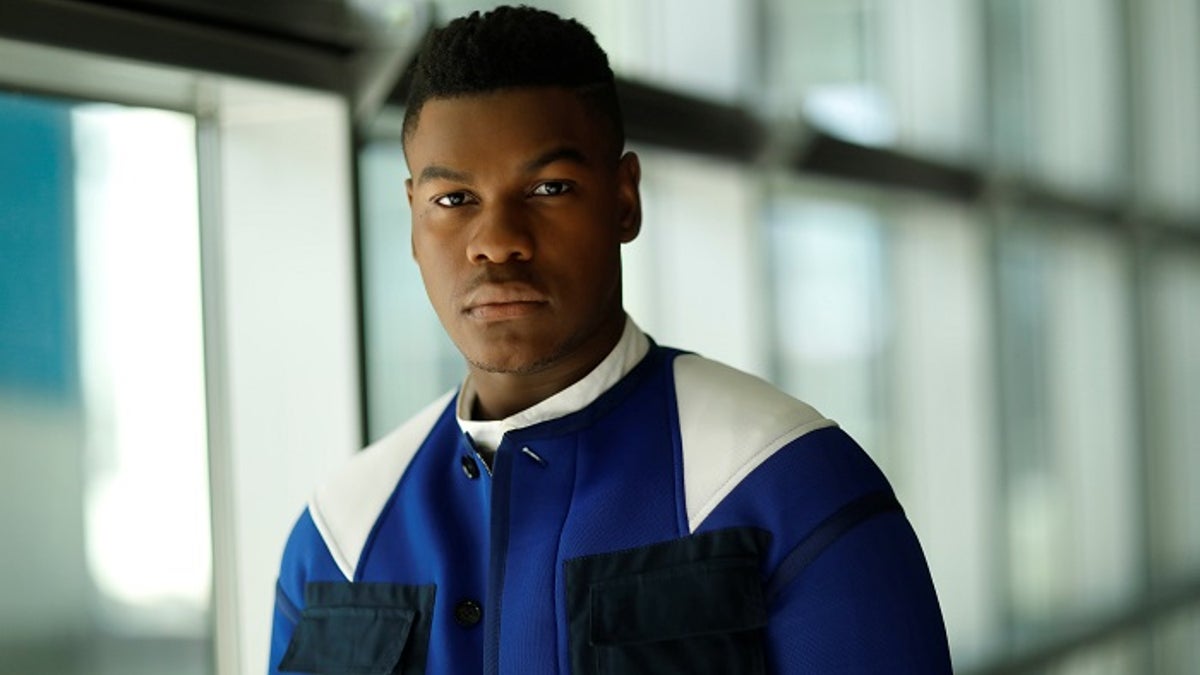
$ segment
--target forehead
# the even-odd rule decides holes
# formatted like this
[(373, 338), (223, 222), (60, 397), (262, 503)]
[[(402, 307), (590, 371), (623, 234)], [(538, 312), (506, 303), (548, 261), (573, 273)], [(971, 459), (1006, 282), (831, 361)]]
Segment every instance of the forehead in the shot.
[(405, 145), (410, 167), (414, 171), (428, 163), (461, 164), (466, 162), (516, 160), (557, 147), (577, 148), (588, 157), (597, 158), (602, 154), (607, 140), (604, 120), (589, 110), (578, 94), (566, 88), (552, 87), (530, 87), (427, 100), (421, 108), (414, 128)]

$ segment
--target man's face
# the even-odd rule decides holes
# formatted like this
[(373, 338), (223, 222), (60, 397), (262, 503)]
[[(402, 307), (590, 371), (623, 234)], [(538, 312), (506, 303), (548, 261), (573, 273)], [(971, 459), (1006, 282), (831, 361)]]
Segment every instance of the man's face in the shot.
[(587, 109), (576, 94), (564, 88), (539, 87), (502, 90), (485, 94), (427, 100), (406, 143), (406, 155), (412, 178), (406, 183), (413, 221), (412, 248), (430, 300), (446, 330), (473, 369), (496, 373), (528, 374), (576, 360), (599, 359), (611, 344), (599, 345), (623, 325), (619, 247), (636, 236), (640, 225), (637, 157), (629, 154), (617, 161), (605, 121)]

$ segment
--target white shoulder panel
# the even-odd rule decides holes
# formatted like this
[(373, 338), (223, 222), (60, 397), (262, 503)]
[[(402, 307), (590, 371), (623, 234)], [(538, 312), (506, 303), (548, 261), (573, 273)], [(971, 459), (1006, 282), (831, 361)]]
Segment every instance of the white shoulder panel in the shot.
[(836, 425), (811, 407), (785, 394), (763, 380), (720, 363), (692, 354), (676, 357), (674, 369), (682, 446), (683, 476), (689, 529), (693, 532), (716, 507), (741, 481), (775, 452), (792, 441), (814, 430)]
[(360, 556), (375, 523), (413, 457), (446, 407), (454, 391), (440, 397), (401, 426), (354, 456), (332, 480), (318, 488), (309, 504), (310, 514), (337, 565), (348, 580), (353, 580)]

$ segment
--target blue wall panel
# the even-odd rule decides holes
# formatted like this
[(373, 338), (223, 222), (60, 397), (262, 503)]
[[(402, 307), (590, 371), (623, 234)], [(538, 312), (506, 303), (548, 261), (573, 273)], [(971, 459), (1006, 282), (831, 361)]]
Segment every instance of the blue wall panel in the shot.
[(0, 93), (0, 388), (66, 397), (74, 396), (78, 379), (75, 299), (74, 204), (74, 168), (69, 104), (22, 96)]

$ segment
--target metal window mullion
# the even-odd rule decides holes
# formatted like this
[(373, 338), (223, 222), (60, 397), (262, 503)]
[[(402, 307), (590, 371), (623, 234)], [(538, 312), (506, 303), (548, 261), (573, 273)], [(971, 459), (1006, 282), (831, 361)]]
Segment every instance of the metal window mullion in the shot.
[(224, 240), (221, 214), (219, 129), (215, 113), (201, 111), (196, 118), (203, 321), (211, 532), (212, 542), (212, 609), (213, 661), (215, 675), (238, 675), (240, 644), (238, 610), (238, 576), (236, 552), (236, 510), (233, 498), (234, 477), (230, 420), (231, 403), (228, 387), (228, 363), (225, 332)]
[[(1161, 536), (1154, 497), (1163, 447), (1157, 425), (1152, 419), (1156, 409), (1155, 366), (1153, 349), (1156, 334), (1152, 282), (1156, 224), (1145, 218), (1142, 172), (1148, 167), (1143, 133), (1144, 121), (1143, 97), (1135, 95), (1134, 89), (1140, 80), (1137, 75), (1143, 67), (1140, 10), (1146, 11), (1145, 3), (1132, 0), (1119, 0), (1119, 10), (1125, 31), (1121, 37), (1125, 115), (1124, 153), (1126, 166), (1130, 167), (1125, 188), (1126, 217), (1124, 223), (1131, 260), (1131, 297), (1134, 304), (1134, 320), (1131, 326), (1137, 406), (1135, 410), (1137, 452), (1132, 478), (1137, 494), (1139, 538), (1136, 543), (1140, 552), (1138, 563), (1140, 593), (1151, 598), (1161, 585), (1155, 571), (1158, 566), (1156, 550)], [(1159, 672), (1154, 625), (1162, 616), (1151, 616), (1139, 632), (1137, 645), (1140, 670), (1148, 673)]]

